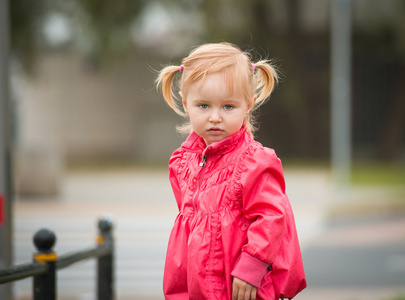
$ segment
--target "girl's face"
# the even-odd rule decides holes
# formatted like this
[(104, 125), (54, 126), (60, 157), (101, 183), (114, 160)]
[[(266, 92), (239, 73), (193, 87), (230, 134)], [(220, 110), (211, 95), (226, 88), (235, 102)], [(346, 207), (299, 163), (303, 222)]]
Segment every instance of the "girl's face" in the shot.
[[(226, 83), (220, 73), (215, 73), (207, 76), (204, 80), (204, 84), (200, 87), (200, 81), (194, 82), (187, 87), (187, 95), (181, 93), (183, 105), (186, 112), (190, 118), (192, 129), (194, 131), (203, 138), (207, 146), (215, 142), (219, 141), (228, 137), (239, 131), (244, 122), (252, 105), (248, 103), (240, 89), (234, 88), (233, 93), (228, 90)], [(252, 98), (252, 103), (255, 101)]]

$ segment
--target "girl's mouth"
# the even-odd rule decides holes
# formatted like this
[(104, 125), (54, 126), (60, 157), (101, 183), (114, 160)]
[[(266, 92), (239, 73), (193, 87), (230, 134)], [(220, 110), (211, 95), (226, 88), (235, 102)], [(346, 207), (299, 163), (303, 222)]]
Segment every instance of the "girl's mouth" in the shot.
[(208, 131), (209, 133), (214, 134), (219, 134), (223, 133), (223, 130), (219, 128), (209, 128)]

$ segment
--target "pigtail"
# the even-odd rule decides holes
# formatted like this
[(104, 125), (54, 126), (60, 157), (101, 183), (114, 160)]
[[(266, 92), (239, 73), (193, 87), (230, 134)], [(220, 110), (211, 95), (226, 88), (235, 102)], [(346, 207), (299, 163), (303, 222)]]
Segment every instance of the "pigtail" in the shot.
[(255, 73), (257, 80), (257, 86), (256, 91), (257, 95), (256, 106), (259, 106), (264, 103), (266, 99), (268, 99), (270, 95), (274, 89), (276, 84), (278, 80), (277, 70), (272, 65), (270, 61), (266, 60), (263, 60), (255, 63), (255, 67), (256, 71)]
[(252, 109), (248, 115), (245, 120), (245, 126), (247, 127), (247, 131), (253, 134), (257, 131), (256, 120), (257, 116), (254, 112), (267, 100), (274, 89), (276, 84), (278, 80), (278, 76), (277, 72), (275, 68), (270, 61), (266, 60), (262, 60), (258, 62), (251, 64), (253, 68), (254, 78), (253, 86), (256, 86), (255, 92), (257, 97)]
[(184, 112), (181, 111), (176, 103), (178, 99), (173, 90), (174, 79), (176, 74), (181, 71), (181, 66), (167, 66), (160, 71), (158, 76), (156, 80), (156, 85), (158, 89), (161, 87), (162, 93), (165, 100), (170, 107), (178, 114), (182, 116), (185, 116)]

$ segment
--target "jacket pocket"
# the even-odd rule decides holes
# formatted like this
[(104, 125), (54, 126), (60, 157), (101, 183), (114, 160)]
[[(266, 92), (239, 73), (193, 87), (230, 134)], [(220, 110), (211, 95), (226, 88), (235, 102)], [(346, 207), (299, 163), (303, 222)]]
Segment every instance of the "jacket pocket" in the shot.
[(249, 228), (253, 222), (252, 220), (247, 219), (243, 216), (242, 216), (239, 221), (238, 224), (240, 226), (238, 226), (242, 232), (246, 232)]
[(250, 226), (251, 222), (245, 221), (241, 227), (242, 232), (243, 231), (247, 231)]
[(233, 219), (234, 222), (242, 233), (245, 234), (248, 229), (253, 221), (249, 220), (246, 218), (244, 216), (242, 212), (234, 209), (235, 210), (231, 210), (231, 215)]

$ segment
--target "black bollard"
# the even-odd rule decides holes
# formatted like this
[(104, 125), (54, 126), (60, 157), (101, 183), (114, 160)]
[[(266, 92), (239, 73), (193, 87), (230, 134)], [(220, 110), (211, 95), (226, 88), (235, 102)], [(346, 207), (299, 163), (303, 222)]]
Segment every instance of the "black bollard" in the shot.
[(107, 218), (103, 218), (99, 221), (98, 225), (100, 233), (97, 240), (99, 245), (106, 245), (112, 250), (106, 255), (102, 256), (98, 258), (97, 263), (97, 290), (98, 300), (114, 300), (114, 268), (113, 264), (114, 250), (114, 243), (112, 235), (113, 223), (111, 219)]
[(51, 230), (47, 229), (41, 229), (35, 234), (33, 238), (34, 244), (38, 252), (34, 254), (34, 261), (47, 266), (47, 273), (35, 276), (34, 275), (33, 282), (33, 300), (56, 300), (56, 266), (57, 256), (55, 252), (53, 251), (53, 247), (56, 241), (56, 236)]

